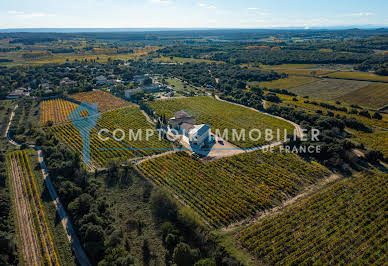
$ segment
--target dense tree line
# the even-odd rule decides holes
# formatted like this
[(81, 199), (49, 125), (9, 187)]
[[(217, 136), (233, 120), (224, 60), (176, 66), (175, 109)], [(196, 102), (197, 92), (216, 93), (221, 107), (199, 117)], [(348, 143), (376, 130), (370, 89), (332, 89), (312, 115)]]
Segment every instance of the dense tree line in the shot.
[(12, 204), (11, 203), (10, 192), (7, 185), (7, 173), (5, 160), (6, 158), (6, 154), (2, 149), (0, 152), (0, 265), (18, 265), (18, 257), (17, 253), (16, 240), (14, 234), (13, 218), (12, 217), (11, 208)]
[[(344, 131), (345, 123), (337, 118), (329, 117), (325, 117), (315, 114), (310, 114), (303, 111), (297, 110), (291, 107), (284, 107), (276, 105), (272, 105), (265, 111), (283, 117), (299, 124), (302, 128), (307, 130), (309, 133), (308, 141), (302, 142), (299, 140), (292, 140), (287, 144), (292, 147), (297, 147), (301, 145), (311, 146), (320, 146), (320, 152), (306, 153), (299, 154), (303, 157), (312, 158), (330, 167), (343, 168), (344, 163), (354, 163), (351, 150), (355, 147), (350, 141), (346, 140), (348, 134)], [(311, 129), (318, 129), (320, 133), (317, 141), (312, 141), (311, 136)]]

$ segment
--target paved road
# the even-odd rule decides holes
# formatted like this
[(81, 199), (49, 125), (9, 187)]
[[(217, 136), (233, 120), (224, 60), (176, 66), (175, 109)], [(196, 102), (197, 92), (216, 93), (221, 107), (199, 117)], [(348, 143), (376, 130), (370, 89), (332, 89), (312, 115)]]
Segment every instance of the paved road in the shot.
[[(82, 247), (74, 230), (70, 220), (63, 206), (60, 201), (55, 189), (52, 184), (45, 164), (42, 150), (37, 146), (30, 146), (37, 151), (42, 173), (48, 190), (52, 200), (58, 213), (66, 233), (75, 255), (80, 265), (85, 266), (92, 266)], [(15, 111), (19, 105), (16, 105), (10, 117), (10, 119), (5, 135), (10, 143), (17, 146), (22, 146), (13, 140), (9, 134), (9, 131)]]

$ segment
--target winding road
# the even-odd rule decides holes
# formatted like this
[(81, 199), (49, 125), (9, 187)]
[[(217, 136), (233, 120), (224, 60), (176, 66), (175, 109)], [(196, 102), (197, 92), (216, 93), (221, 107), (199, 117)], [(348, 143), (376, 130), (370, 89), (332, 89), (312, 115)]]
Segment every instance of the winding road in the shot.
[[(43, 177), (51, 198), (54, 204), (62, 224), (79, 264), (83, 266), (92, 266), (86, 254), (83, 249), (75, 232), (69, 217), (60, 201), (55, 189), (48, 174), (47, 168), (45, 164), (44, 159), (43, 153), (39, 146), (31, 146), (29, 147), (34, 148), (37, 152), (42, 173)], [(5, 134), (5, 136), (10, 143), (16, 146), (20, 147), (21, 145), (15, 142), (10, 136), (9, 131), (15, 112), (19, 105), (16, 105), (11, 115)]]

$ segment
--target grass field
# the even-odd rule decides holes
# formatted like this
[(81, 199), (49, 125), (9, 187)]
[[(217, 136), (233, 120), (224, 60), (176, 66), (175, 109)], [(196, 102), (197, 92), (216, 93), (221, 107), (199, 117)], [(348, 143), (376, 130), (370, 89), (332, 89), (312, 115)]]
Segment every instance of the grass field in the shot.
[[(132, 106), (109, 111), (103, 113), (101, 118), (98, 120), (97, 127), (90, 131), (90, 155), (92, 162), (89, 167), (93, 168), (105, 165), (110, 159), (127, 159), (160, 153), (172, 148), (169, 143), (163, 139), (159, 140), (158, 133), (141, 112), (138, 107)], [(57, 135), (63, 141), (73, 150), (82, 154), (82, 140), (77, 129), (70, 123), (66, 123), (52, 128)], [(119, 129), (124, 130), (125, 136), (122, 141), (115, 140), (112, 136), (114, 130)], [(102, 133), (102, 138), (109, 138), (104, 141), (97, 136), (100, 129), (106, 129), (107, 133)], [(142, 139), (135, 140), (134, 136), (140, 128), (142, 131)], [(147, 139), (145, 135), (147, 129), (152, 129), (154, 134)], [(130, 138), (130, 134), (129, 130), (133, 130), (134, 135)], [(119, 139), (123, 136), (118, 132), (116, 136)]]
[[(312, 98), (324, 100), (331, 100), (351, 92), (367, 86), (369, 84), (368, 82), (347, 80), (325, 79), (319, 79), (321, 80), (316, 80), (316, 82), (298, 85), (292, 86), (288, 86), (288, 90), (297, 94), (301, 96), (308, 96)], [(286, 88), (287, 86), (283, 87)]]
[(320, 80), (318, 79), (313, 77), (295, 76), (290, 76), (290, 77), (272, 81), (266, 82), (250, 82), (247, 84), (252, 85), (258, 85), (263, 88), (274, 88), (287, 89), (303, 85), (304, 84), (308, 84)]
[(94, 103), (98, 104), (98, 110), (99, 112), (103, 112), (114, 109), (132, 105), (132, 103), (125, 100), (117, 97), (108, 92), (106, 92), (99, 90), (93, 90), (93, 91), (77, 93), (70, 96), (74, 99), (81, 102), (85, 102), (89, 104), (94, 104)]
[(356, 104), (373, 108), (377, 109), (388, 105), (388, 83), (381, 83), (373, 82), (364, 87), (350, 92), (346, 94), (339, 97), (338, 99), (349, 103)]
[(327, 75), (330, 77), (341, 78), (348, 79), (367, 80), (380, 81), (384, 81), (388, 82), (388, 76), (380, 76), (373, 73), (363, 72), (359, 72), (343, 71), (339, 71), (341, 72), (337, 72)]
[(264, 264), (273, 265), (336, 265), (340, 264), (381, 265), (385, 264), (387, 260), (386, 247), (388, 232), (386, 212), (388, 187), (388, 174), (371, 170), (358, 176), (337, 181), (336, 183), (300, 202), (287, 208), (279, 214), (262, 219), (257, 223), (243, 229), (238, 235), (241, 244)]
[[(262, 131), (266, 129), (273, 129), (274, 133), (279, 128), (282, 133), (285, 128), (290, 134), (295, 128), (289, 123), (267, 115), (239, 106), (230, 103), (219, 101), (213, 98), (204, 96), (205, 97), (196, 97), (173, 99), (154, 101), (149, 103), (150, 107), (155, 111), (158, 116), (165, 115), (167, 119), (173, 117), (174, 113), (181, 110), (187, 111), (196, 118), (196, 123), (198, 124), (205, 123), (212, 127), (213, 134), (217, 128), (222, 133), (226, 128), (229, 132), (229, 136), (233, 134), (231, 132), (234, 128), (240, 133), (240, 129), (244, 129), (248, 135), (248, 132), (252, 129), (258, 129)], [(230, 136), (229, 141), (238, 146), (244, 148), (251, 148), (262, 144), (267, 143), (263, 137), (256, 141), (250, 140), (247, 135), (247, 138), (233, 141)], [(264, 131), (261, 135), (264, 136)]]
[(256, 151), (257, 152), (246, 153), (206, 163), (192, 157), (184, 152), (171, 154), (143, 162), (139, 166), (144, 175), (153, 180), (156, 184), (169, 187), (182, 199), (195, 210), (213, 226), (226, 225), (255, 214), (258, 210), (262, 210), (274, 205), (290, 196), (297, 194), (304, 185), (313, 183), (318, 179), (323, 177), (329, 173), (325, 168), (315, 163), (307, 163), (294, 154), (286, 154)]

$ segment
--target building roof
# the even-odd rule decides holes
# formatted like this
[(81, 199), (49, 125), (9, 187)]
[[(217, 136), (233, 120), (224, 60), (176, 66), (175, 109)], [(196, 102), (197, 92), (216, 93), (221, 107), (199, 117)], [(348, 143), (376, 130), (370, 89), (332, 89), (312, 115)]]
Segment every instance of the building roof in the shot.
[(190, 135), (197, 135), (201, 136), (206, 133), (210, 130), (210, 126), (209, 126), (205, 124), (200, 124), (202, 125), (195, 125), (191, 131), (190, 130)]
[(98, 80), (106, 80), (106, 77), (102, 75), (98, 76), (95, 78)]
[(182, 123), (180, 126), (180, 128), (186, 131), (187, 133), (191, 130), (195, 128), (196, 127), (192, 124), (188, 123)]
[(189, 117), (190, 115), (186, 112), (183, 110), (179, 111), (174, 114), (175, 119), (177, 119), (185, 117)]

